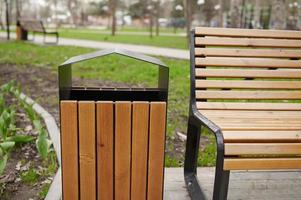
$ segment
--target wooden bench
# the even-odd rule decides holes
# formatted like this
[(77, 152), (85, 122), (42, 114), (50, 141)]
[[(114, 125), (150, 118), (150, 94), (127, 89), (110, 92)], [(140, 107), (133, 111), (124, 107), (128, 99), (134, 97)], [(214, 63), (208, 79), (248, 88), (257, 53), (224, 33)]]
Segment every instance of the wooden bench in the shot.
[[(33, 34), (33, 39), (34, 41), (35, 33), (43, 33), (43, 42), (46, 43), (46, 36), (47, 34), (50, 35), (55, 35), (56, 39), (56, 42), (54, 43), (58, 43), (58, 41), (59, 35), (57, 31), (47, 31), (44, 26), (42, 21), (38, 20), (21, 20), (19, 21), (22, 29), (28, 32), (32, 32)], [(47, 42), (47, 43), (51, 43), (49, 42)]]
[(215, 180), (213, 196), (213, 200), (227, 199), (227, 195), (230, 170), (258, 170), (301, 169), (301, 54), (301, 31), (256, 30), (212, 28), (198, 27), (191, 33), (191, 84), (190, 111), (188, 125), (184, 172), (186, 184), (192, 199), (200, 199), (204, 197), (196, 177), (197, 162), (201, 129), (206, 128), (215, 134), (217, 147)]

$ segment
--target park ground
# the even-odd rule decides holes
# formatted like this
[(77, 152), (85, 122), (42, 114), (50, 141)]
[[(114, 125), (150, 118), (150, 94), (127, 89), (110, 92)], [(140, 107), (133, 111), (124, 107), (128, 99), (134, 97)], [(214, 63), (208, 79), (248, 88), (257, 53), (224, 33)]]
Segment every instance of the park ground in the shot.
[[(15, 80), (21, 84), (24, 92), (35, 99), (51, 113), (58, 120), (57, 66), (72, 56), (91, 52), (96, 50), (85, 48), (66, 46), (46, 46), (38, 45), (22, 42), (6, 41), (2, 41), (0, 51), (0, 71), (3, 76), (0, 76), (0, 85), (10, 80)], [(157, 77), (157, 68), (146, 63), (115, 55), (111, 55), (100, 59), (96, 59), (81, 63), (75, 65), (73, 72), (78, 84), (86, 83), (84, 84), (103, 86), (126, 86), (130, 85), (151, 87), (156, 85)], [(189, 99), (189, 62), (184, 60), (172, 59), (159, 57), (170, 69), (170, 82), (168, 112), (167, 141), (166, 144), (166, 167), (174, 167), (183, 166), (184, 153), (185, 149), (185, 142), (177, 133), (186, 133), (188, 111)], [(213, 166), (215, 157), (214, 136), (204, 129), (200, 147), (201, 156), (198, 162), (199, 166)]]

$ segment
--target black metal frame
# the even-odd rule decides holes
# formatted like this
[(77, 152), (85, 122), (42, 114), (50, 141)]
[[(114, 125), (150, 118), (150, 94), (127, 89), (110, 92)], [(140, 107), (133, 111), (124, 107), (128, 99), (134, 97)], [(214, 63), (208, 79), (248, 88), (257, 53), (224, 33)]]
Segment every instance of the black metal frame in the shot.
[[(68, 60), (59, 66), (58, 72), (59, 86), (59, 100), (92, 100), (96, 101), (100, 100), (104, 101), (108, 100), (115, 101), (163, 101), (167, 102), (168, 96), (169, 70), (167, 66), (162, 62), (159, 59), (133, 52), (125, 50), (117, 49), (107, 49), (73, 57)], [(72, 86), (72, 64), (83, 61), (99, 57), (105, 56), (112, 54), (117, 54), (135, 59), (144, 61), (153, 64), (158, 65), (159, 69), (158, 78), (158, 88), (108, 88), (76, 87)]]
[(190, 39), (190, 99), (189, 114), (187, 134), (187, 139), (185, 156), (184, 171), (185, 184), (186, 184), (189, 194), (192, 200), (196, 200), (205, 199), (205, 196), (201, 188), (197, 178), (197, 163), (199, 148), (199, 144), (201, 132), (202, 127), (206, 127), (215, 135), (217, 147), (216, 166), (215, 175), (213, 196), (213, 200), (222, 200), (227, 199), (227, 196), (230, 171), (223, 170), (224, 158), (224, 142), (222, 133), (220, 128), (215, 124), (209, 120), (197, 110), (196, 102), (195, 89), (195, 31), (192, 29)]

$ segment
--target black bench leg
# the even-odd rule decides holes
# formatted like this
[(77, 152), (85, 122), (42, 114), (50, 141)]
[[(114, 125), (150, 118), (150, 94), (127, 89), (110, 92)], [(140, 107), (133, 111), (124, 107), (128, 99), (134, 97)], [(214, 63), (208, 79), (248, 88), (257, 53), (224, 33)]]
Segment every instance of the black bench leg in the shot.
[(204, 193), (202, 191), (198, 182), (197, 177), (197, 163), (199, 147), (199, 143), (201, 130), (201, 127), (195, 126), (193, 123), (191, 117), (188, 122), (187, 138), (186, 145), (185, 159), (184, 168), (184, 173), (185, 183), (190, 196), (192, 200), (200, 200), (205, 199)]
[(224, 171), (223, 168), (223, 164), (224, 160), (223, 155), (224, 152), (219, 152), (218, 150), (216, 164), (215, 178), (214, 185), (213, 200), (226, 200), (227, 198), (228, 188), (230, 171)]

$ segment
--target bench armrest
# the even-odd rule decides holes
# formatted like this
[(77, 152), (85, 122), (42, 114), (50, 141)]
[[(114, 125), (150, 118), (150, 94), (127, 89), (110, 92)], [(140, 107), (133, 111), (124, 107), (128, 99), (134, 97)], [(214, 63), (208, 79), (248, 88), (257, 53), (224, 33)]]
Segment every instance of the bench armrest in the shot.
[(214, 134), (216, 138), (217, 150), (219, 152), (224, 152), (224, 142), (222, 132), (219, 126), (212, 122), (199, 112), (196, 108), (197, 107), (192, 106), (190, 116), (192, 117), (195, 124), (195, 125), (200, 126), (204, 126), (210, 130)]

